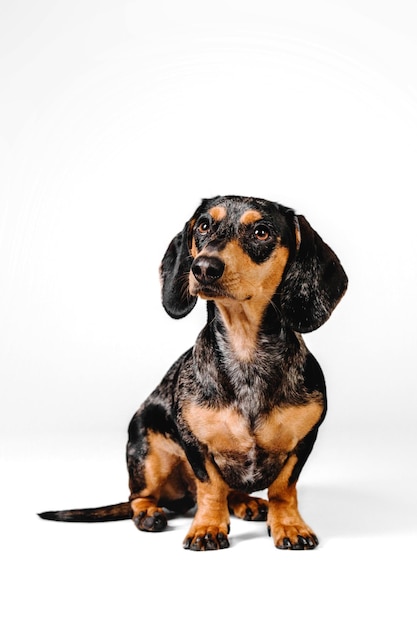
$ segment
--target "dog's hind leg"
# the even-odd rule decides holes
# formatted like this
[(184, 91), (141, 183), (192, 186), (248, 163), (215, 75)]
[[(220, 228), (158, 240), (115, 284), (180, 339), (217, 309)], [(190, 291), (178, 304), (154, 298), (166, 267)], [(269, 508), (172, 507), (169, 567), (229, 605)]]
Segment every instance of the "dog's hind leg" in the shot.
[(235, 491), (231, 491), (228, 496), (228, 506), (231, 513), (237, 517), (247, 521), (264, 521), (267, 519), (268, 507), (268, 501), (258, 497), (252, 496), (242, 492)]
[[(193, 497), (192, 473), (181, 447), (166, 433), (157, 432), (146, 425), (142, 413), (138, 412), (133, 418), (129, 428), (129, 439), (127, 447), (127, 461), (129, 474), (130, 498), (133, 520), (138, 529), (146, 531), (156, 532), (164, 529), (167, 524), (167, 517), (163, 507), (176, 511), (189, 509), (194, 504)], [(149, 407), (147, 418), (152, 407)]]

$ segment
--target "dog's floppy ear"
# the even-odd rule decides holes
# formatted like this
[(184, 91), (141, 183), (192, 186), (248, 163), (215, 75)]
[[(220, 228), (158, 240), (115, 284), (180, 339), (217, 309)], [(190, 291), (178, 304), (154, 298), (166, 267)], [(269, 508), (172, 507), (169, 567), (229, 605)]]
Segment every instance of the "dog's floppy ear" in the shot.
[(168, 247), (163, 258), (160, 268), (160, 274), (162, 286), (162, 301), (164, 308), (169, 315), (175, 319), (179, 319), (186, 316), (195, 306), (197, 298), (191, 295), (188, 287), (189, 273), (193, 259), (190, 253), (189, 246), (189, 222), (187, 222), (182, 232), (178, 233), (171, 242)]
[(303, 216), (296, 216), (292, 213), (298, 249), (294, 259), (289, 265), (278, 293), (279, 299), (278, 304), (285, 321), (292, 329), (298, 332), (311, 332), (326, 322), (346, 290), (348, 281), (347, 277), (336, 255), (314, 230)]

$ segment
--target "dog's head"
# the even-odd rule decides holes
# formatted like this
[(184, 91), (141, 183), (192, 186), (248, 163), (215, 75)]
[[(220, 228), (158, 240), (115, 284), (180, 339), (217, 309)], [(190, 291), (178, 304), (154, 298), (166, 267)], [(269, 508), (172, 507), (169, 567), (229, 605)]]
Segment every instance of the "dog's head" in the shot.
[(161, 264), (162, 299), (165, 310), (174, 318), (184, 317), (192, 310), (198, 297), (219, 302), (251, 302), (263, 310), (272, 303), (286, 325), (299, 332), (308, 332), (317, 328), (326, 321), (346, 290), (347, 277), (337, 257), (312, 228), (303, 216), (296, 216), (292, 210), (275, 203), (260, 199), (232, 196), (223, 196), (203, 201), (182, 231), (170, 243)]

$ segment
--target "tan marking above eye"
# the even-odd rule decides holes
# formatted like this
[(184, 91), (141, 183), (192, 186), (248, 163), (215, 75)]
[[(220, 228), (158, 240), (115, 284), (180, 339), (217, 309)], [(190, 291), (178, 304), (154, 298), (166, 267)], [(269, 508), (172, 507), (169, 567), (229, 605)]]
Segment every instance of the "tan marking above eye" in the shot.
[(240, 221), (241, 224), (248, 225), (253, 223), (262, 219), (262, 217), (263, 217), (261, 213), (255, 210), (248, 210), (241, 216)]
[(219, 221), (223, 220), (226, 216), (227, 212), (224, 206), (216, 206), (212, 208), (208, 211), (208, 212), (215, 221)]

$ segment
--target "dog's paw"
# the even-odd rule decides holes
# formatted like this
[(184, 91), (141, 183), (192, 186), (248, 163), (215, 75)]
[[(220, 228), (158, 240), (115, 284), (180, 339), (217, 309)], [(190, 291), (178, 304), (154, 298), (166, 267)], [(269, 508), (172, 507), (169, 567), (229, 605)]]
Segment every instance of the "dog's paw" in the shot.
[(310, 550), (315, 548), (319, 543), (317, 537), (308, 526), (302, 524), (292, 525), (268, 525), (268, 531), (274, 542), (276, 548), (286, 550)]
[(134, 523), (139, 530), (150, 532), (159, 532), (165, 529), (167, 525), (167, 518), (163, 510), (157, 507), (154, 507), (149, 509), (141, 511), (132, 518)]
[(238, 518), (248, 521), (264, 521), (267, 519), (268, 509), (268, 502), (262, 498), (252, 497), (246, 494), (239, 492), (231, 492), (228, 497), (228, 503), (229, 511)]
[(201, 526), (191, 528), (183, 543), (183, 548), (195, 551), (205, 551), (229, 548), (228, 531), (229, 529), (212, 526), (206, 527)]

